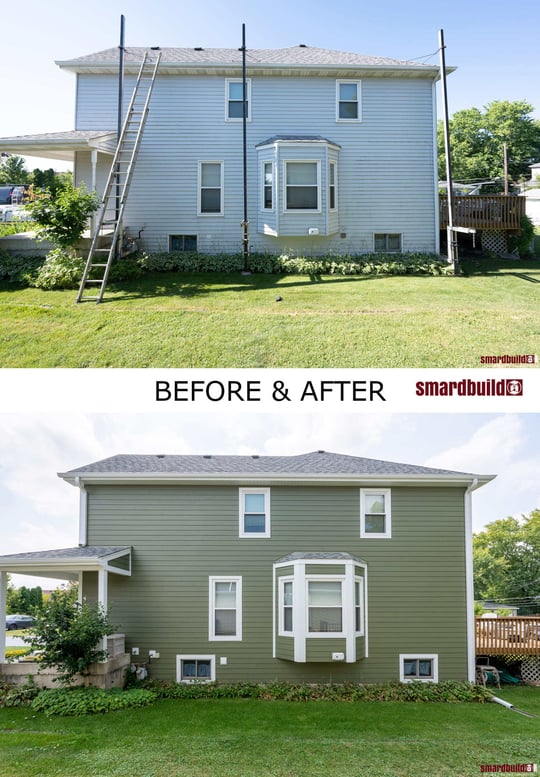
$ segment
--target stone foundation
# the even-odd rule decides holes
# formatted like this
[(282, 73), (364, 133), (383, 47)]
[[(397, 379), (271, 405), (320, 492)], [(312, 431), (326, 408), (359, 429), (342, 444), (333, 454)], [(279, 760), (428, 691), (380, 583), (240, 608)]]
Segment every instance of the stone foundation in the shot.
[[(88, 685), (103, 689), (122, 688), (124, 684), (126, 668), (131, 664), (131, 656), (127, 653), (122, 653), (104, 662), (91, 665), (89, 674), (87, 678), (78, 675), (73, 678), (72, 685)], [(61, 683), (55, 679), (59, 676), (59, 672), (51, 668), (45, 668), (40, 666), (39, 662), (20, 661), (0, 664), (0, 680), (12, 685), (24, 684), (31, 677), (35, 684), (41, 688), (56, 688), (61, 687)]]

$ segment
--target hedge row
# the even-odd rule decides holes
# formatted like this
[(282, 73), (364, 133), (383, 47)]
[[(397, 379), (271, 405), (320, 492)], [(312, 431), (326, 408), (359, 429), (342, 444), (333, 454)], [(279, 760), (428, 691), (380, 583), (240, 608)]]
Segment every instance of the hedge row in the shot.
[[(399, 254), (370, 254), (355, 256), (339, 256), (309, 257), (287, 255), (252, 254), (249, 259), (249, 270), (254, 273), (276, 274), (319, 275), (448, 275), (453, 273), (451, 267), (435, 255), (421, 253)], [(86, 260), (68, 250), (55, 248), (45, 257), (16, 257), (0, 251), (0, 280), (31, 286), (46, 290), (78, 288)], [(205, 272), (238, 273), (244, 269), (244, 259), (241, 254), (211, 254), (180, 252), (150, 254), (142, 252), (114, 262), (109, 277), (112, 283), (126, 281), (150, 272), (200, 273)]]

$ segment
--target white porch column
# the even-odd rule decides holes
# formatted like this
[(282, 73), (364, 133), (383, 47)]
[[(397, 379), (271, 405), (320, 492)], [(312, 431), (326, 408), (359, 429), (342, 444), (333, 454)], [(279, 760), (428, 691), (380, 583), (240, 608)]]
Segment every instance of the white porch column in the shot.
[(7, 593), (8, 577), (7, 572), (1, 572), (0, 575), (0, 663), (5, 663), (6, 637), (5, 623), (6, 621), (6, 607)]
[[(96, 193), (97, 187), (97, 165), (98, 153), (97, 149), (92, 149), (91, 154), (91, 191)], [(90, 220), (90, 231), (92, 235), (95, 228), (95, 223), (96, 215), (97, 214), (93, 213)]]
[[(108, 571), (102, 569), (98, 571), (98, 602), (105, 613), (107, 612), (108, 608)], [(107, 650), (107, 635), (103, 639), (102, 649)]]

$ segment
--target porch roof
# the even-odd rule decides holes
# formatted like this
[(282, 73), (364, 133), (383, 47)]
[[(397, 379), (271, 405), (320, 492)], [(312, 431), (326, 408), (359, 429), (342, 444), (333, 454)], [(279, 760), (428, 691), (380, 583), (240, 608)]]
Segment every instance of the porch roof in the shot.
[(20, 553), (0, 556), (0, 572), (50, 577), (56, 579), (77, 580), (80, 571), (104, 571), (124, 575), (131, 575), (131, 546), (87, 546), (70, 548)]
[(86, 151), (95, 150), (110, 155), (114, 154), (116, 143), (116, 132), (109, 130), (71, 130), (69, 131), (7, 137), (0, 138), (0, 152), (42, 157), (65, 161), (74, 162), (75, 151)]

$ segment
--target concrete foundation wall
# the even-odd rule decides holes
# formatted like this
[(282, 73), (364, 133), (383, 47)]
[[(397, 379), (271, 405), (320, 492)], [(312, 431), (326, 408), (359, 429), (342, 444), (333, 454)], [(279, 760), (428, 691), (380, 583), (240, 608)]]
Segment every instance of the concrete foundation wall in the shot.
[[(105, 662), (92, 665), (87, 679), (77, 674), (73, 680), (72, 685), (88, 685), (102, 689), (121, 688), (124, 684), (126, 668), (131, 664), (130, 654), (124, 653)], [(0, 664), (0, 679), (4, 682), (14, 685), (24, 684), (31, 677), (35, 684), (41, 688), (57, 688), (62, 686), (57, 680), (59, 672), (53, 669), (41, 667), (38, 662), (14, 662)]]

